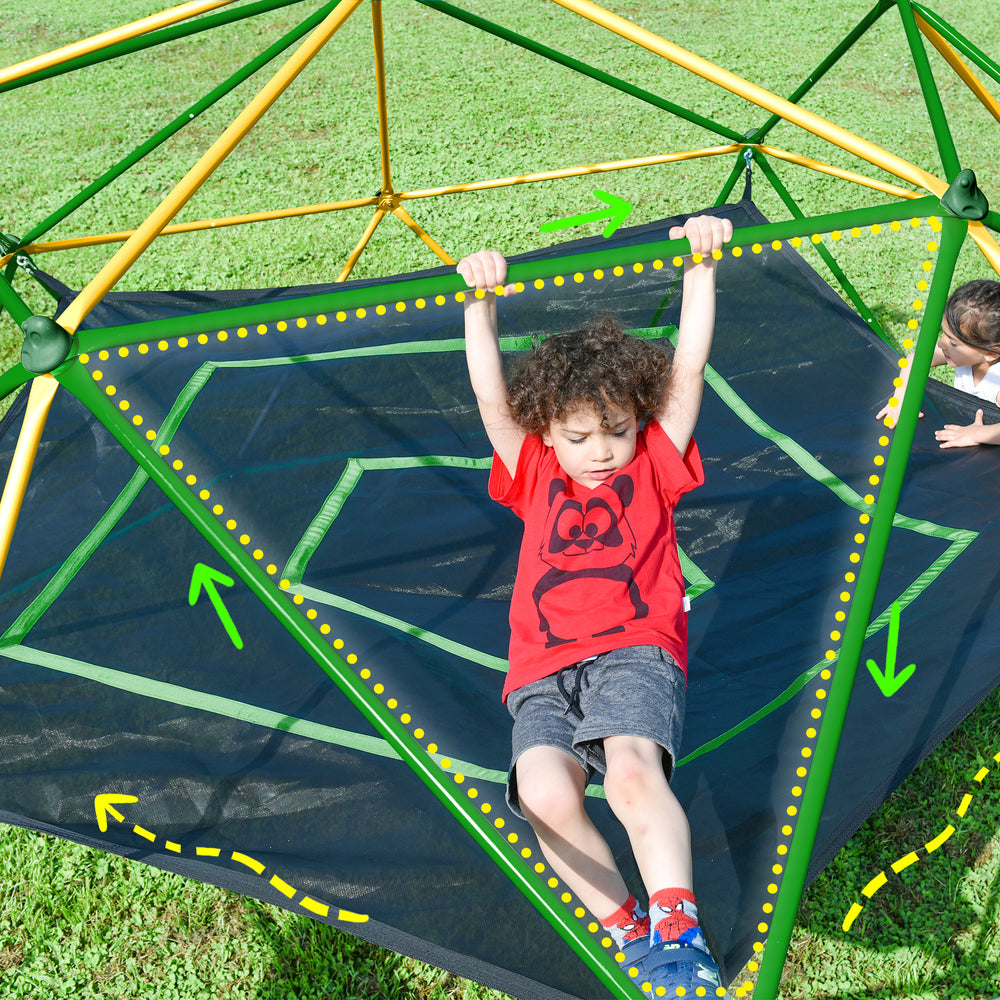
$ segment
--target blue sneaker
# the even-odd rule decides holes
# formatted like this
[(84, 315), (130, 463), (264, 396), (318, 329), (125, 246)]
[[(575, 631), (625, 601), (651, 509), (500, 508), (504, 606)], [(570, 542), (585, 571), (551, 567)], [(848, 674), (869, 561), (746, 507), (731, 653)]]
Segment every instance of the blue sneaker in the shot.
[(732, 1000), (722, 984), (718, 967), (708, 951), (699, 928), (693, 928), (683, 934), (679, 940), (670, 942), (661, 942), (651, 947), (642, 966), (641, 975), (645, 978), (641, 987), (646, 994), (658, 1000), (672, 1000), (676, 997), (712, 998), (716, 1000)]
[(648, 981), (645, 965), (649, 952), (649, 942), (648, 935), (643, 935), (625, 943), (615, 957), (622, 969), (634, 984), (642, 988), (642, 984)]

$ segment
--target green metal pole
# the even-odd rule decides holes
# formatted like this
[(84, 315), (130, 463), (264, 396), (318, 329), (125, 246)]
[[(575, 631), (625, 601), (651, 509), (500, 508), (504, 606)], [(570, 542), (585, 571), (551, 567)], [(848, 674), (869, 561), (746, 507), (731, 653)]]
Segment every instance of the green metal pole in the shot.
[(86, 366), (74, 358), (54, 373), (61, 385), (73, 393), (107, 429), (240, 578), (268, 610), (351, 701), (353, 705), (456, 818), (475, 841), (588, 966), (616, 1000), (635, 1000), (635, 988), (609, 954), (544, 884), (518, 852), (479, 811), (473, 809), (462, 785), (453, 780), (360, 677), (334, 650), (329, 640), (298, 611), (289, 596), (234, 539), (232, 535), (170, 468), (157, 449), (166, 442), (159, 437), (151, 444), (139, 435), (96, 382)]
[(912, 370), (892, 441), (843, 636), (819, 732), (771, 922), (755, 991), (758, 1000), (775, 1000), (796, 917), (846, 715), (900, 492), (933, 354), (955, 266), (969, 223), (950, 215), (943, 217), (943, 230), (938, 258), (912, 362)]
[(919, 15), (959, 52), (1000, 83), (1000, 65), (975, 46), (936, 13), (927, 9), (923, 5), (914, 2), (910, 5)]
[(9, 395), (22, 387), (33, 379), (35, 375), (27, 370), (19, 361), (17, 364), (0, 375), (0, 400), (4, 399)]
[(152, 47), (278, 8), (302, 2), (302, 0), (257, 0), (259, 2), (236, 8), (229, 8), (192, 21), (185, 22), (116, 43), (107, 47), (30, 74), (13, 81), (0, 85), (0, 93), (26, 86), (40, 81)]
[(0, 275), (0, 307), (7, 309), (14, 321), (20, 326), (26, 319), (32, 315), (32, 311), (16, 291), (6, 275)]
[[(888, 343), (889, 339), (873, 313), (864, 301), (827, 247), (820, 243), (815, 249), (845, 293), (873, 332)], [(765, 156), (754, 149), (754, 158), (772, 187), (795, 218), (804, 218), (802, 211), (792, 197)]]
[(441, 0), (417, 0), (423, 4), (535, 53), (620, 91), (666, 111), (716, 134), (737, 142), (742, 141), (742, 136), (737, 132), (683, 107), (619, 79), (551, 48)]
[[(252, 306), (95, 330), (82, 330), (77, 333), (81, 351), (92, 352), (162, 338), (196, 335), (214, 329), (229, 328), (282, 320), (294, 312), (302, 316), (371, 307), (387, 302), (469, 291), (463, 279), (456, 273), (383, 284), (357, 287), (351, 282), (334, 291), (295, 300), (260, 303)], [(882, 224), (940, 213), (940, 201), (932, 195), (917, 199), (803, 219), (786, 220), (737, 230), (728, 248), (806, 237), (816, 233)], [(640, 247), (602, 247), (597, 250), (511, 264), (507, 277), (510, 282), (525, 281), (582, 271), (632, 265), (640, 252), (644, 260), (662, 259), (666, 261), (692, 252), (686, 238), (644, 244)]]
[(926, 51), (909, 0), (898, 0), (899, 11), (916, 70), (947, 181), (951, 183), (961, 170), (961, 166)]
[(715, 200), (714, 205), (719, 206), (727, 202), (740, 176), (746, 172), (748, 168), (744, 155), (745, 150), (739, 153), (732, 169)]
[(171, 122), (95, 180), (28, 233), (19, 243), (20, 247), (33, 243), (163, 143), (195, 119), (319, 24), (338, 4), (341, 0), (331, 0), (201, 99), (181, 113)]

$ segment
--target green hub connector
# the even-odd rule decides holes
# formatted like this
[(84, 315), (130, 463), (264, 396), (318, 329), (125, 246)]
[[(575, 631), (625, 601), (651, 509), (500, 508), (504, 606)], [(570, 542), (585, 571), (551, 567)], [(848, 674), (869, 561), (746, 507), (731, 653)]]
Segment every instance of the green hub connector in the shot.
[(977, 221), (984, 219), (989, 212), (989, 205), (985, 196), (978, 187), (975, 173), (969, 168), (961, 170), (941, 199), (941, 204), (951, 214), (961, 218)]
[(24, 338), (21, 355), (21, 362), (25, 369), (35, 375), (49, 374), (62, 365), (69, 357), (73, 349), (73, 339), (69, 332), (55, 322), (52, 318), (32, 315), (22, 323)]

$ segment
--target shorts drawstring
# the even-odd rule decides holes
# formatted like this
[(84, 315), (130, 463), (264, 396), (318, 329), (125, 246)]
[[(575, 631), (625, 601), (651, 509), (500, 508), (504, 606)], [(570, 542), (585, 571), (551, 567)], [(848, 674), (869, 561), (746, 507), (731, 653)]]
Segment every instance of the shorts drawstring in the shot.
[[(582, 691), (583, 669), (583, 662), (562, 668), (558, 673), (556, 678), (559, 691), (567, 702), (567, 706), (563, 714), (573, 713), (578, 719), (583, 720), (584, 716), (579, 704)], [(575, 678), (572, 692), (567, 691), (563, 675), (570, 670), (575, 670)]]

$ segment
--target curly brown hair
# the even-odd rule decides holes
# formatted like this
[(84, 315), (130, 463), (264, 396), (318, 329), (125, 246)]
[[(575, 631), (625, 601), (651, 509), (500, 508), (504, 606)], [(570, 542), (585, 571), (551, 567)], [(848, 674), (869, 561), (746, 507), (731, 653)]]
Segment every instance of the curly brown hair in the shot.
[(538, 342), (524, 364), (511, 379), (508, 392), (508, 405), (513, 418), (526, 433), (543, 434), (553, 419), (557, 420), (581, 406), (592, 406), (606, 425), (609, 407), (634, 412), (640, 424), (661, 411), (669, 381), (671, 359), (657, 346), (624, 333), (617, 321), (610, 317), (601, 317), (583, 329), (548, 336)]

